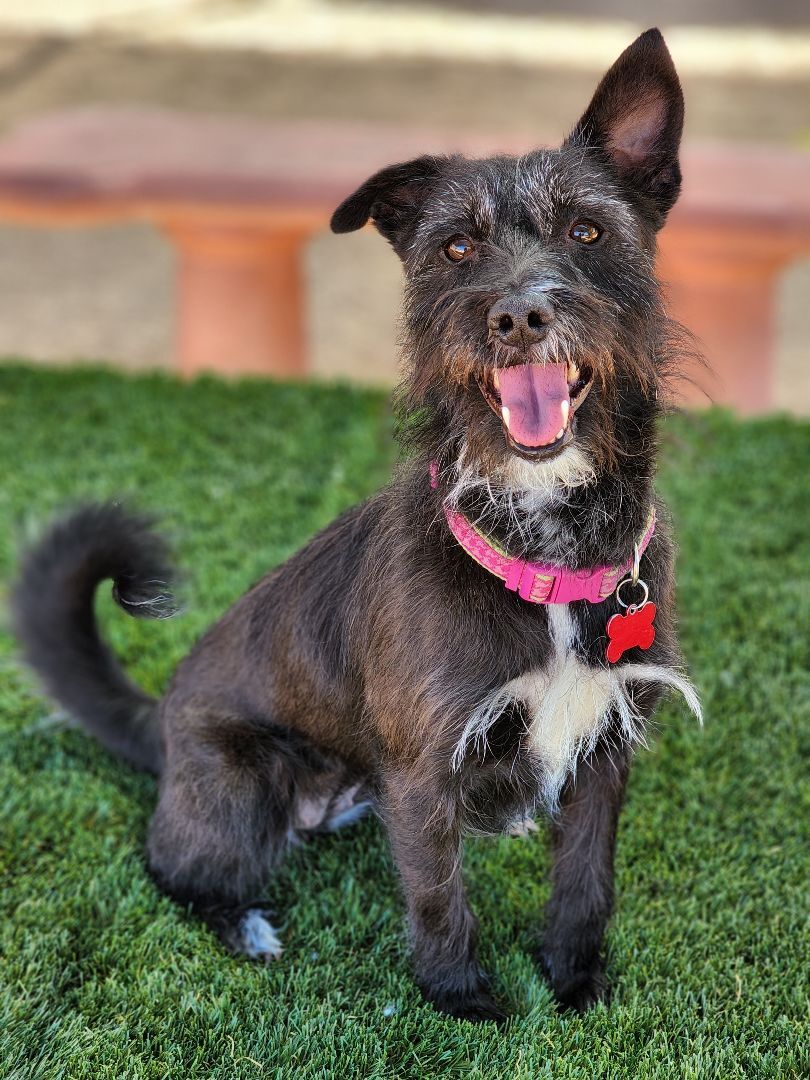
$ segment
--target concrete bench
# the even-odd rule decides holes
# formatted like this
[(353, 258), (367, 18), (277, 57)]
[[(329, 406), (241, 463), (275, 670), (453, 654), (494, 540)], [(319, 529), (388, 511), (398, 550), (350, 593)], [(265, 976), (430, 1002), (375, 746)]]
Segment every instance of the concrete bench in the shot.
[[(367, 124), (271, 123), (150, 109), (92, 108), (42, 115), (21, 125), (0, 140), (0, 219), (20, 224), (65, 225), (144, 219), (162, 229), (178, 254), (177, 368), (187, 376), (207, 369), (232, 374), (306, 375), (307, 367), (303, 314), (302, 249), (312, 234), (324, 228), (335, 205), (370, 173), (385, 164), (424, 153), (457, 150), (470, 154), (526, 151), (536, 140), (405, 130)], [(765, 411), (773, 400), (775, 282), (786, 263), (810, 249), (810, 156), (784, 150), (734, 146), (688, 148), (684, 155), (685, 192), (662, 236), (661, 273), (670, 284), (672, 310), (698, 337), (718, 377), (714, 397), (747, 412)], [(686, 400), (700, 401), (693, 389)]]

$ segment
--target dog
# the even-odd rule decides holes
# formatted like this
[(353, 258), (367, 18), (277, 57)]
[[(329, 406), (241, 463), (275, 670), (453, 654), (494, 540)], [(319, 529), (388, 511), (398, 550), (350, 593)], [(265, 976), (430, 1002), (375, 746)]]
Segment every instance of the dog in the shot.
[(161, 889), (205, 919), (230, 950), (264, 961), (280, 956), (281, 944), (268, 912), (255, 897), (292, 842), (350, 823), (372, 807), (385, 824), (404, 895), (416, 980), (426, 1000), (443, 1013), (473, 1021), (505, 1019), (476, 956), (477, 922), (464, 893), (461, 852), (465, 835), (519, 832), (540, 812), (549, 816), (553, 850), (552, 889), (538, 961), (561, 1007), (584, 1010), (607, 994), (602, 942), (612, 907), (615, 832), (631, 760), (663, 693), (674, 687), (700, 713), (677, 647), (673, 598), (673, 544), (664, 508), (655, 495), (656, 426), (680, 360), (678, 328), (666, 317), (654, 268), (656, 237), (679, 193), (683, 97), (662, 34), (651, 29), (630, 45), (603, 77), (585, 114), (559, 149), (477, 160), (431, 155), (381, 169), (345, 200), (331, 218), (337, 234), (373, 223), (403, 262), (407, 371), (398, 398), (403, 456), (389, 487), (344, 514), (239, 599), (182, 661), (159, 703), (131, 684), (98, 633), (92, 604), (98, 583), (111, 577), (116, 602), (132, 616), (166, 615), (172, 573), (167, 548), (149, 519), (112, 504), (85, 505), (54, 526), (26, 558), (11, 603), (24, 654), (50, 693), (116, 756), (159, 776), (159, 798), (147, 839), (148, 867)]

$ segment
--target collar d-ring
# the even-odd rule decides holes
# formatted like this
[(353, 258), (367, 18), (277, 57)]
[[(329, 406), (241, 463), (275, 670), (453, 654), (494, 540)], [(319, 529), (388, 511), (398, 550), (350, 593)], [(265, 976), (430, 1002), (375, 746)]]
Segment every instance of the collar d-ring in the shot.
[(638, 543), (634, 543), (634, 557), (631, 575), (631, 580), (633, 585), (636, 585), (639, 579), (639, 575), (641, 552)]

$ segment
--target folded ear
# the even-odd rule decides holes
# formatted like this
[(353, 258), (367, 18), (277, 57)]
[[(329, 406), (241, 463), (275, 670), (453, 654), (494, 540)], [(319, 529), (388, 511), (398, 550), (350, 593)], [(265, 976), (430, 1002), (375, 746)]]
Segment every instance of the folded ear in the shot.
[(342, 203), (335, 211), (331, 219), (331, 230), (337, 234), (358, 230), (370, 219), (382, 235), (387, 238), (398, 253), (402, 254), (405, 240), (434, 183), (441, 173), (443, 160), (432, 156), (424, 156), (408, 162), (390, 166), (376, 173)]
[(667, 213), (677, 199), (681, 180), (678, 153), (683, 124), (684, 107), (682, 91), (671, 57), (659, 29), (650, 29), (640, 36), (624, 51), (602, 79), (586, 112), (566, 142), (593, 149), (604, 155), (630, 196), (646, 204), (657, 227), (662, 225)]

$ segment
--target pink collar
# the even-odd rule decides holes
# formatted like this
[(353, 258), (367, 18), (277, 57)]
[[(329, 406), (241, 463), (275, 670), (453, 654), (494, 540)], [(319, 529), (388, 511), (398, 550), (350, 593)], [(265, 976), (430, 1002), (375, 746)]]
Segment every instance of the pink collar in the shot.
[[(583, 600), (593, 603), (602, 602), (614, 592), (618, 583), (633, 567), (634, 556), (619, 566), (603, 566), (575, 571), (562, 566), (533, 562), (511, 557), (476, 529), (474, 525), (461, 513), (450, 508), (445, 504), (443, 508), (448, 525), (457, 542), (472, 558), (492, 574), (503, 580), (506, 588), (517, 593), (523, 600), (540, 604), (555, 604)], [(651, 507), (643, 534), (637, 544), (639, 557), (646, 549), (654, 533), (656, 521), (655, 508)], [(436, 465), (431, 464), (431, 487), (437, 487)]]

